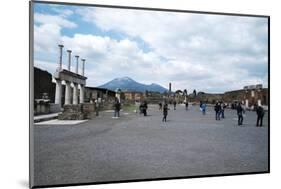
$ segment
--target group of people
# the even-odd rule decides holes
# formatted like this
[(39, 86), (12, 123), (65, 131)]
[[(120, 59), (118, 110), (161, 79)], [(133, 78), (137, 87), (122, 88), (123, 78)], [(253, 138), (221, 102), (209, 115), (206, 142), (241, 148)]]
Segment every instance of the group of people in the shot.
[(139, 107), (140, 114), (144, 114), (142, 115), (147, 116), (147, 110), (148, 106), (146, 101), (145, 101), (141, 103)]
[[(256, 112), (257, 116), (256, 126), (258, 127), (262, 127), (263, 125), (263, 119), (265, 112), (262, 106), (256, 105), (255, 104), (254, 108)], [(237, 110), (238, 120), (238, 125), (243, 125), (243, 114), (245, 114), (245, 110), (240, 102), (239, 104), (238, 102), (238, 105), (236, 109)]]
[[(218, 120), (226, 118), (224, 112), (227, 106), (228, 105), (223, 102), (216, 102), (215, 106), (214, 107), (215, 115), (215, 119)], [(263, 124), (263, 119), (265, 112), (262, 106), (259, 106), (255, 105), (255, 108), (257, 116), (257, 120), (256, 125), (257, 127), (261, 127)], [(238, 119), (238, 125), (243, 125), (243, 122), (244, 118), (243, 114), (245, 114), (245, 110), (240, 102), (237, 106), (236, 108)], [(159, 105), (159, 111), (163, 111), (163, 115), (162, 122), (166, 122), (169, 108), (167, 103), (165, 101), (164, 103), (160, 102)], [(114, 117), (120, 117), (121, 104), (118, 99), (116, 99), (114, 105)], [(139, 106), (139, 112), (145, 116), (147, 116), (147, 112), (148, 106), (146, 101), (143, 101)], [(207, 106), (205, 102), (200, 101), (199, 107), (202, 112), (203, 115), (205, 115)], [(188, 103), (186, 100), (185, 105), (185, 109), (188, 110)], [(174, 101), (173, 104), (174, 110), (176, 110), (176, 101)]]
[(225, 109), (227, 106), (225, 103), (221, 102), (217, 102), (214, 107), (216, 120), (220, 120), (221, 118), (224, 119), (225, 117), (224, 113)]
[[(224, 119), (225, 117), (225, 110), (227, 106), (227, 104), (221, 101), (222, 102), (217, 102), (214, 107), (215, 115), (216, 120)], [(262, 106), (255, 105), (255, 108), (257, 116), (257, 120), (256, 125), (257, 127), (261, 127), (263, 124), (263, 119), (265, 112)], [(243, 114), (245, 114), (245, 110), (240, 102), (237, 106), (236, 108), (238, 119), (238, 125), (242, 125), (243, 123)], [(165, 121), (166, 123), (169, 108), (167, 103), (166, 102), (163, 108), (163, 117), (162, 121), (164, 122)], [(199, 107), (202, 112), (203, 115), (205, 115), (207, 106), (205, 102), (200, 101)], [(162, 103), (159, 103), (159, 110), (162, 110)], [(187, 111), (188, 109), (188, 102), (185, 102), (185, 105)], [(175, 106), (176, 106), (174, 103), (174, 110), (176, 109)]]

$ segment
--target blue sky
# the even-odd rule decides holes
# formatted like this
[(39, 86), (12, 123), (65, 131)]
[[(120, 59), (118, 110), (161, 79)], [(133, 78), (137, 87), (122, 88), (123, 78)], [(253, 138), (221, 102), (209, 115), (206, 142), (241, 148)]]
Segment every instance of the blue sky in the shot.
[(72, 70), (74, 70), (74, 54), (86, 59), (87, 86), (98, 86), (115, 78), (128, 76), (139, 82), (148, 84), (157, 83), (167, 88), (170, 81), (173, 85), (173, 90), (180, 89), (187, 89), (190, 93), (194, 89), (207, 92), (221, 92), (240, 89), (245, 85), (260, 84), (267, 86), (268, 61), (267, 52), (268, 48), (267, 43), (267, 18), (229, 16), (167, 12), (89, 7), (64, 5), (52, 5), (35, 3), (34, 12), (34, 62), (35, 66), (53, 73), (57, 66), (58, 54), (58, 44), (64, 44), (63, 59), (64, 68), (66, 67), (67, 59), (66, 49), (71, 49), (73, 53), (72, 62)]

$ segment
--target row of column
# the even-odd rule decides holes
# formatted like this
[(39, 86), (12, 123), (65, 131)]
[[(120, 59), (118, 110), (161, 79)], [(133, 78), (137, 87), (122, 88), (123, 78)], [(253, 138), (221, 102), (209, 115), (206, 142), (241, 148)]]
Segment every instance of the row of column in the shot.
[[(62, 69), (62, 57), (63, 47), (65, 46), (61, 45), (57, 45), (59, 46), (59, 55), (58, 68), (60, 72)], [(71, 55), (72, 51), (71, 50), (67, 50), (68, 56), (68, 71), (71, 71)], [(80, 73), (78, 73), (79, 61), (79, 56), (77, 55), (75, 55), (76, 61), (76, 66), (75, 73), (78, 74)], [(83, 75), (84, 77), (85, 71), (85, 63), (86, 59), (81, 59), (82, 63), (82, 71), (81, 75)]]
[[(55, 100), (55, 104), (59, 104), (61, 107), (62, 89), (62, 81), (58, 79), (56, 79), (56, 85)], [(64, 104), (71, 104), (71, 83), (67, 81), (65, 81), (65, 100)], [(73, 83), (73, 104), (78, 104), (78, 85), (77, 83)], [(80, 84), (79, 83), (80, 92), (80, 96), (79, 94), (80, 100), (79, 98), (80, 103), (84, 103), (84, 85)]]
[[(73, 83), (73, 104), (78, 104), (78, 86), (79, 84), (80, 92), (80, 103), (84, 103), (84, 85), (75, 83)], [(55, 100), (55, 104), (59, 104), (59, 106), (61, 106), (62, 88), (62, 81), (60, 78), (56, 78), (56, 85)], [(64, 104), (71, 104), (71, 82), (69, 81), (65, 81), (65, 100)], [(59, 73), (62, 69), (62, 59), (63, 45), (58, 45), (59, 47), (59, 55), (58, 66), (57, 70)], [(68, 68), (67, 66), (68, 71), (71, 71), (71, 55), (72, 51), (71, 50), (67, 50), (68, 56)], [(79, 60), (79, 56), (77, 55), (75, 56), (76, 60), (76, 68), (75, 73), (78, 74)], [(82, 71), (81, 75), (84, 76), (85, 72), (85, 59), (81, 59), (82, 61)], [(75, 77), (77, 76), (72, 76)]]

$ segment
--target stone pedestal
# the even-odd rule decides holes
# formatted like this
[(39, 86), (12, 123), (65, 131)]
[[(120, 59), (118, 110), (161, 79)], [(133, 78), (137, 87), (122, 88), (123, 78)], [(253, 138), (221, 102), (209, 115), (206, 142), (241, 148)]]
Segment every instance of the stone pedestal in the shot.
[(64, 109), (62, 113), (60, 115), (59, 113), (58, 119), (61, 120), (78, 120), (91, 119), (95, 117), (96, 117), (95, 106), (93, 103), (86, 103), (84, 104), (78, 104), (76, 105), (72, 104), (64, 105)]

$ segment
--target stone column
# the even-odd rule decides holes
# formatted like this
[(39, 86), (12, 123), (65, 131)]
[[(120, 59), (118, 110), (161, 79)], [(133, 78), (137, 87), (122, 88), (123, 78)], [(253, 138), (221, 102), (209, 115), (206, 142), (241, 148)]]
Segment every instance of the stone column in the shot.
[(73, 83), (74, 87), (73, 88), (73, 104), (78, 104), (78, 84), (77, 83)]
[(84, 87), (81, 83), (80, 85), (80, 104), (83, 103), (84, 103)]
[(78, 74), (78, 70), (79, 62), (79, 56), (77, 55), (75, 56), (76, 60), (76, 74)]
[(57, 79), (56, 79), (56, 84), (55, 99), (55, 104), (59, 104), (60, 108), (61, 106), (61, 99), (62, 89), (62, 85), (61, 80)]
[(69, 81), (65, 81), (65, 105), (70, 104), (71, 104), (71, 89), (70, 82)]
[(61, 71), (62, 69), (62, 50), (64, 46), (62, 45), (58, 45), (59, 47), (59, 56), (58, 67), (58, 71)]
[(68, 70), (71, 71), (71, 53), (72, 51), (71, 50), (67, 50), (68, 54)]
[(82, 61), (82, 74), (84, 77), (85, 69), (85, 59), (81, 59)]

